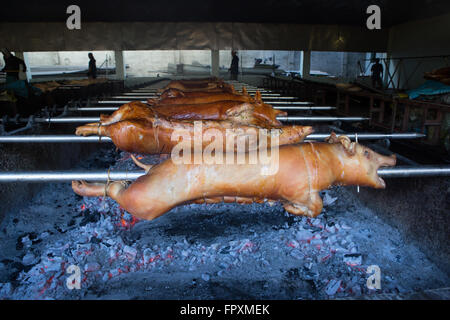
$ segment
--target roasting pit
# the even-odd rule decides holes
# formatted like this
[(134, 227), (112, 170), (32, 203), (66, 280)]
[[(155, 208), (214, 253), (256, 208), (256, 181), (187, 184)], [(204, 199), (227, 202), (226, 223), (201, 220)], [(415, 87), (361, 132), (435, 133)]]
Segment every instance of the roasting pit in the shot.
[[(450, 279), (446, 267), (429, 258), (423, 248), (406, 238), (403, 232), (365, 204), (352, 187), (336, 187), (321, 193), (325, 205), (322, 213), (316, 218), (297, 217), (287, 214), (280, 205), (257, 204), (247, 205), (232, 204), (190, 205), (181, 206), (152, 221), (136, 220), (109, 198), (85, 198), (75, 195), (68, 183), (52, 183), (46, 185), (25, 203), (7, 211), (0, 225), (0, 299), (309, 299), (370, 298), (385, 294), (391, 297), (450, 286)], [(100, 148), (72, 169), (89, 170), (110, 168), (114, 170), (137, 170), (128, 153), (115, 151), (109, 144), (102, 144)], [(381, 274), (381, 290), (369, 289), (366, 284), (368, 276), (367, 268), (372, 265), (380, 266)], [(69, 290), (66, 282), (72, 274), (66, 270), (72, 264), (80, 269), (80, 289)], [(139, 160), (145, 163), (159, 163), (164, 157), (140, 155)], [(388, 188), (382, 192), (394, 192), (387, 181)], [(389, 215), (390, 207), (386, 206), (382, 209)], [(72, 147), (68, 143), (65, 147), (68, 151)], [(399, 198), (399, 204), (408, 200)]]
[[(334, 188), (324, 193), (325, 210), (315, 219), (297, 217), (285, 214), (281, 206), (224, 204), (182, 206), (153, 221), (137, 221), (110, 199), (79, 197), (72, 192), (69, 184), (49, 184), (21, 210), (9, 212), (1, 224), (0, 239), (2, 256), (0, 268), (1, 298), (24, 299), (134, 299), (190, 299), (233, 298), (242, 299), (263, 298), (310, 299), (356, 297), (381, 293), (397, 294), (444, 287), (449, 283), (449, 278), (416, 247), (405, 242), (399, 232), (384, 222), (365, 206), (346, 188)], [(84, 168), (98, 167), (98, 163), (111, 163), (112, 168), (136, 170), (127, 152), (99, 151), (82, 164)], [(366, 287), (366, 270), (369, 265), (378, 265), (382, 272), (382, 290), (371, 290)], [(72, 264), (81, 268), (81, 290), (68, 290), (66, 268)], [(158, 163), (159, 157), (149, 156), (141, 160), (147, 163)]]

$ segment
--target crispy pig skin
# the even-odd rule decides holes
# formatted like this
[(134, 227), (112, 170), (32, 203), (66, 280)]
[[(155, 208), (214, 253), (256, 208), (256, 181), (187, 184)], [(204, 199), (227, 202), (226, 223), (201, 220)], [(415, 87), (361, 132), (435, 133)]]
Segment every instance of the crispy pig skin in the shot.
[(226, 83), (222, 80), (214, 79), (203, 79), (199, 80), (173, 80), (167, 85), (163, 89), (163, 91), (169, 89), (178, 89), (185, 92), (207, 91), (214, 92), (229, 92), (233, 90), (233, 86)]
[(253, 103), (234, 101), (220, 101), (212, 103), (192, 104), (177, 105), (169, 104), (161, 104), (154, 106), (149, 106), (138, 101), (134, 101), (123, 105), (111, 115), (101, 115), (101, 124), (106, 125), (123, 120), (132, 119), (142, 119), (159, 114), (169, 119), (180, 120), (226, 120), (245, 125), (254, 125), (266, 128), (283, 125), (277, 120), (277, 116), (284, 116), (288, 113), (279, 110), (273, 109), (270, 105), (258, 103)]
[(177, 89), (172, 88), (164, 91), (158, 98), (152, 99), (148, 99), (148, 103), (153, 105), (158, 104), (189, 104), (208, 103), (220, 101), (231, 101), (252, 102), (256, 102), (257, 99), (261, 99), (261, 96), (259, 92), (256, 94), (254, 98), (247, 94), (247, 93), (244, 87), (243, 93), (238, 93), (234, 91), (234, 89), (230, 92), (211, 92), (205, 91), (187, 92)]
[(264, 164), (251, 164), (247, 161), (243, 164), (176, 164), (170, 159), (153, 167), (144, 175), (127, 187), (121, 182), (114, 182), (107, 185), (92, 184), (76, 181), (72, 183), (73, 190), (78, 194), (84, 196), (103, 196), (104, 192), (129, 212), (139, 218), (151, 220), (160, 216), (176, 206), (186, 203), (216, 203), (222, 201), (244, 203), (271, 201), (281, 201), (287, 211), (293, 214), (315, 217), (322, 211), (323, 204), (318, 192), (333, 185), (358, 185), (376, 188), (385, 188), (384, 182), (377, 174), (377, 169), (381, 166), (394, 166), (396, 161), (395, 156), (383, 156), (357, 143), (351, 143), (347, 137), (337, 137), (332, 134), (327, 143), (306, 143), (279, 147), (279, 170), (273, 175), (263, 175), (261, 170)]
[[(194, 147), (194, 134), (195, 124), (191, 121), (173, 121), (157, 115), (140, 119), (132, 119), (122, 120), (106, 125), (101, 125), (89, 124), (77, 128), (76, 134), (85, 136), (92, 135), (106, 136), (111, 138), (114, 144), (120, 149), (129, 152), (149, 154), (170, 153), (174, 147), (178, 144), (181, 139), (176, 140), (172, 140), (172, 135), (175, 131), (187, 134), (182, 140)], [(235, 133), (237, 137), (241, 137), (249, 141), (255, 141), (259, 144), (259, 128), (254, 126), (241, 125), (228, 121), (202, 121), (202, 138), (207, 130), (214, 129), (214, 133), (220, 134), (223, 142), (223, 150), (226, 150), (226, 135), (231, 132)], [(272, 128), (267, 133), (273, 131), (278, 135), (278, 139), (274, 140), (268, 137), (268, 146), (280, 145), (298, 143), (304, 140), (304, 138), (312, 132), (312, 127), (306, 126), (288, 126)], [(210, 144), (212, 140), (206, 139), (202, 139), (202, 149)]]

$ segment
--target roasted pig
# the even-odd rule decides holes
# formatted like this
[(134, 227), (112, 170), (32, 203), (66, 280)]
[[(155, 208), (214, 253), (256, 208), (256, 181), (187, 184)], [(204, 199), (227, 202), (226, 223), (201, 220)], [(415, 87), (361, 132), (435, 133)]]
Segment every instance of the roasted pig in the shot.
[[(267, 139), (267, 146), (271, 146), (298, 143), (313, 131), (310, 126), (296, 126), (262, 127), (240, 124), (236, 121), (190, 121), (180, 121), (169, 119), (149, 108), (128, 104), (127, 109), (134, 109), (133, 112), (118, 112), (107, 118), (103, 118), (103, 122), (84, 125), (76, 128), (76, 134), (84, 136), (94, 135), (110, 137), (114, 143), (119, 149), (130, 152), (150, 154), (169, 153), (179, 142), (181, 136), (184, 143), (188, 143), (193, 146), (197, 138), (205, 136), (210, 138), (200, 140), (202, 148), (210, 145), (212, 137), (222, 140), (224, 151), (226, 148), (227, 138), (232, 137), (245, 140), (249, 150), (256, 148), (262, 143), (262, 138)], [(262, 135), (259, 129), (269, 129)], [(240, 116), (238, 112), (236, 117)], [(176, 136), (180, 138), (172, 138)]]
[(377, 175), (377, 169), (381, 166), (393, 166), (396, 162), (395, 156), (383, 156), (342, 136), (338, 138), (333, 133), (325, 143), (304, 143), (300, 145), (292, 145), (279, 148), (279, 169), (271, 175), (263, 174), (264, 164), (260, 163), (252, 164), (248, 161), (243, 164), (175, 164), (171, 158), (156, 166), (147, 166), (149, 170), (129, 186), (124, 181), (98, 184), (73, 181), (72, 188), (80, 196), (108, 196), (115, 200), (127, 211), (139, 218), (151, 220), (160, 216), (178, 205), (191, 202), (200, 203), (214, 203), (219, 201), (244, 203), (280, 200), (289, 213), (314, 217), (322, 211), (323, 204), (318, 192), (333, 185), (357, 185), (378, 188), (385, 188), (385, 182)]
[(232, 86), (226, 83), (221, 80), (212, 81), (206, 80), (207, 81), (183, 80), (173, 80), (161, 90), (164, 91), (170, 89), (177, 89), (186, 92), (206, 91), (213, 92), (229, 92), (235, 89)]
[(123, 120), (132, 119), (142, 119), (146, 117), (152, 117), (157, 113), (169, 119), (180, 120), (228, 120), (239, 124), (248, 125), (254, 125), (268, 128), (283, 125), (277, 120), (277, 116), (287, 116), (286, 112), (274, 109), (270, 105), (259, 103), (253, 103), (234, 101), (220, 101), (211, 103), (175, 105), (169, 104), (162, 104), (153, 106), (149, 106), (138, 101), (134, 101), (123, 105), (111, 115), (100, 115), (101, 125), (106, 125)]
[(221, 101), (229, 101), (252, 102), (258, 102), (263, 103), (260, 92), (257, 91), (254, 98), (249, 95), (244, 87), (241, 95), (233, 89), (229, 92), (210, 92), (206, 91), (188, 92), (184, 92), (180, 90), (176, 89), (168, 89), (163, 92), (158, 98), (151, 98), (147, 100), (147, 103), (151, 105), (164, 104), (192, 104), (209, 103)]

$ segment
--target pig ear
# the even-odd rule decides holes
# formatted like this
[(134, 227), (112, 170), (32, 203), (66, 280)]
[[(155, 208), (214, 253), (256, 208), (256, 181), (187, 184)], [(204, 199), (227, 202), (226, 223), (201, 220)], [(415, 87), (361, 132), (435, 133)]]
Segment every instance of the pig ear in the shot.
[(242, 88), (242, 94), (244, 95), (248, 95), (248, 93), (245, 86), (243, 87)]
[(355, 155), (356, 151), (356, 144), (355, 142), (351, 142), (350, 138), (349, 138), (346, 136), (339, 136), (338, 139), (344, 148), (345, 151), (350, 155)]
[(332, 143), (337, 143), (339, 142), (337, 137), (335, 133), (336, 132), (331, 132), (330, 136), (327, 138), (325, 138), (325, 142)]
[(256, 102), (262, 103), (262, 99), (261, 94), (258, 90), (257, 92), (256, 90), (255, 97)]
[(350, 139), (346, 136), (342, 135), (338, 137), (336, 135), (333, 131), (330, 136), (325, 140), (329, 143), (340, 143), (343, 147), (346, 152), (350, 155), (354, 155), (356, 151), (356, 143), (352, 143)]
[(338, 139), (341, 144), (342, 144), (344, 148), (349, 154), (354, 155), (355, 153), (355, 145), (354, 141), (353, 144), (350, 139), (346, 136), (340, 136)]

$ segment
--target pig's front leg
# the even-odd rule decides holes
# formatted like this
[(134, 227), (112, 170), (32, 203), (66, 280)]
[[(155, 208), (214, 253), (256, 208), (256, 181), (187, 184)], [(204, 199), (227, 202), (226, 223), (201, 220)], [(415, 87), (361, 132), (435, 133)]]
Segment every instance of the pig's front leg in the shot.
[(307, 196), (309, 197), (288, 201), (283, 204), (284, 209), (288, 212), (295, 215), (301, 215), (310, 217), (314, 217), (321, 213), (323, 206), (323, 202), (321, 198), (317, 192), (312, 192)]
[(105, 127), (103, 126), (99, 123), (93, 123), (95, 124), (87, 124), (76, 128), (76, 135), (81, 136), (88, 136), (92, 135), (105, 136)]

